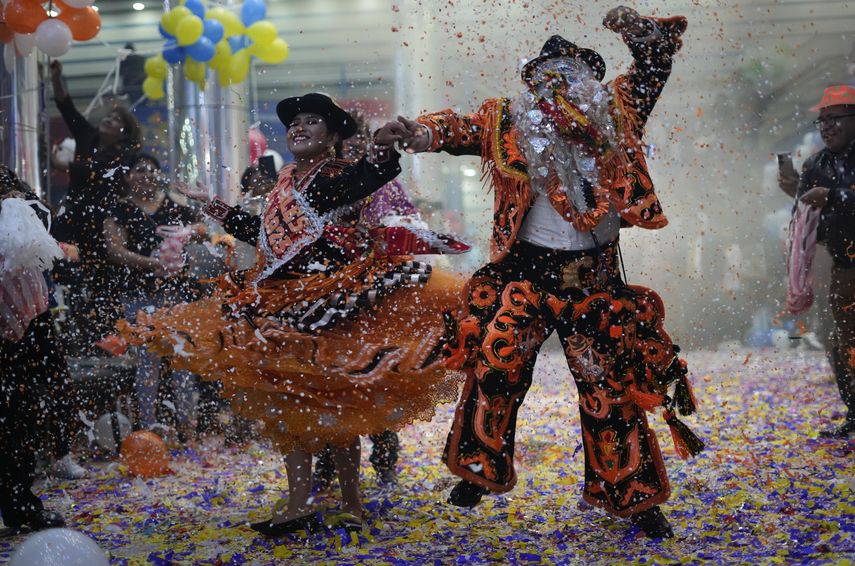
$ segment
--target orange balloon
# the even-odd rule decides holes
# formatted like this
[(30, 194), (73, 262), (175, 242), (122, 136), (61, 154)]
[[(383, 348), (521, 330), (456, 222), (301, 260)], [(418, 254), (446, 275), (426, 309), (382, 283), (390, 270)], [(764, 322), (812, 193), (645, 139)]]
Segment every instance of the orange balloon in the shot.
[(0, 22), (0, 43), (4, 44), (8, 43), (14, 39), (14, 32), (4, 23)]
[(121, 444), (120, 453), (121, 459), (128, 467), (132, 474), (145, 478), (150, 478), (160, 476), (168, 472), (170, 457), (167, 447), (161, 437), (151, 431), (135, 431), (128, 435)]
[(9, 0), (4, 11), (4, 17), (6, 25), (15, 32), (25, 34), (34, 33), (40, 23), (49, 18), (43, 7), (35, 0)]
[(101, 28), (101, 19), (99, 14), (91, 6), (83, 9), (64, 8), (57, 18), (66, 23), (71, 31), (73, 39), (80, 41), (85, 41), (93, 38), (97, 35)]

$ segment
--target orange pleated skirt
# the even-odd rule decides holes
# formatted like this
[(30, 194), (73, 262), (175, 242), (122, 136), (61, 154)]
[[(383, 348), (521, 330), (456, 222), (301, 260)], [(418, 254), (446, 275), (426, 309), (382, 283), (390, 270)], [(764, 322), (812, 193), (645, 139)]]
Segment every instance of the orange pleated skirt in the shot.
[[(441, 351), (444, 334), (443, 311), (458, 309), (463, 278), (435, 269), (425, 284), (395, 290), (376, 305), (317, 334), (299, 333), (269, 314), (296, 300), (312, 299), (312, 288), (323, 292), (340, 285), (346, 271), (336, 277), (310, 281), (267, 282), (257, 288), (219, 290), (210, 297), (147, 314), (139, 311), (135, 325), (120, 321), (119, 330), (131, 344), (144, 345), (150, 351), (171, 358), (174, 369), (186, 369), (208, 380), (220, 380), (223, 392), (237, 414), (264, 422), (264, 431), (284, 453), (297, 448), (316, 452), (328, 444), (345, 444), (358, 436), (400, 429), (415, 420), (430, 420), (438, 403), (454, 401), (462, 376), (443, 367)], [(241, 301), (254, 305), (237, 316)]]

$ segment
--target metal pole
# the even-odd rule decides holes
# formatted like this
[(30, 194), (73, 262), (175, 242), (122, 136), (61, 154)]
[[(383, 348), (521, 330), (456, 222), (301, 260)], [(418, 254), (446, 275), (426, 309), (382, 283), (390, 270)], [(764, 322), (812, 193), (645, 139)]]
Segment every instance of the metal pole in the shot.
[(26, 57), (16, 57), (13, 69), (3, 69), (3, 75), (0, 79), (0, 128), (2, 139), (2, 155), (3, 163), (13, 168), (21, 179), (26, 182), (41, 196), (43, 192), (39, 154), (40, 106), (41, 101), (37, 61), (34, 55)]

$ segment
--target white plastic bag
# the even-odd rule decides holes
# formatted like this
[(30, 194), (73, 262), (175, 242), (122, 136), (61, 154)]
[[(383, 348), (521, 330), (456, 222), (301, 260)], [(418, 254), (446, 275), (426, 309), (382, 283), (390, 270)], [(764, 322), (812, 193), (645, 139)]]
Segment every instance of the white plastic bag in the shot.
[(4, 257), (0, 267), (0, 271), (13, 271), (18, 268), (32, 268), (42, 271), (51, 269), (54, 261), (63, 257), (63, 252), (30, 205), (34, 204), (48, 212), (46, 208), (39, 201), (27, 201), (17, 198), (6, 198), (0, 207), (0, 256)]
[(16, 342), (22, 338), (31, 320), (46, 311), (48, 307), (48, 291), (43, 272), (51, 268), (55, 259), (63, 257), (62, 251), (29, 204), (33, 202), (44, 209), (40, 203), (14, 198), (9, 198), (2, 201), (0, 209), (0, 338)]

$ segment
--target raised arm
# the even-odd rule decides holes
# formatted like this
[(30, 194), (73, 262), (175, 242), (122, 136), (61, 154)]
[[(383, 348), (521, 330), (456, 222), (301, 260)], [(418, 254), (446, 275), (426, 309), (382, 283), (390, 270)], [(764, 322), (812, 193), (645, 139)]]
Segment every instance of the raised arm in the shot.
[(91, 136), (97, 129), (78, 111), (64, 85), (62, 74), (62, 64), (57, 60), (53, 60), (50, 65), (50, 71), (53, 88), (54, 97), (57, 107), (73, 137), (77, 140), (87, 136)]
[(399, 162), (400, 154), (390, 148), (388, 152), (388, 159), (382, 162), (374, 162), (367, 156), (354, 163), (342, 166), (338, 164), (343, 162), (335, 162), (324, 166), (324, 172), (329, 174), (316, 176), (304, 191), (312, 206), (318, 213), (322, 214), (338, 207), (354, 203), (372, 194), (394, 179), (401, 171)]
[(628, 72), (616, 79), (619, 88), (628, 90), (628, 98), (636, 111), (638, 129), (642, 129), (654, 107), (671, 73), (673, 56), (682, 46), (681, 37), (688, 24), (684, 17), (661, 18), (642, 17), (634, 10), (622, 6), (609, 11), (603, 22), (604, 26), (613, 31), (620, 33), (633, 58), (633, 62)]

